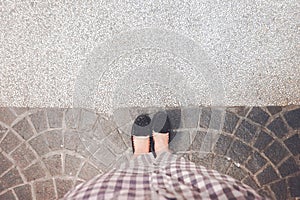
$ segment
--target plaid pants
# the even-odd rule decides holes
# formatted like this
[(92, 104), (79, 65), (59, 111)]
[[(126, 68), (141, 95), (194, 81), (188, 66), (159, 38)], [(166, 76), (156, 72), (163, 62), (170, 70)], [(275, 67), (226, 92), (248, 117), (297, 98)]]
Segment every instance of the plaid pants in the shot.
[(86, 182), (79, 185), (73, 190), (67, 193), (64, 198), (69, 200), (88, 199), (150, 199), (238, 199), (265, 199), (256, 193), (253, 189), (229, 176), (221, 174), (214, 170), (209, 170), (202, 166), (197, 166), (193, 163), (169, 153), (161, 153), (156, 159), (150, 154), (141, 155), (127, 163), (122, 164), (119, 169), (114, 169), (104, 174), (98, 176)]

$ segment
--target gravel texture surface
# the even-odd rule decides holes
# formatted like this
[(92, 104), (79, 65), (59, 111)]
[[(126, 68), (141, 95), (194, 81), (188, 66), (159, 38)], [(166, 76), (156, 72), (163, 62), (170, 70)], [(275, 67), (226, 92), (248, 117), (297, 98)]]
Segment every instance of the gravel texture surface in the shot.
[(222, 1), (193, 0), (189, 1), (118, 1), (90, 1), (86, 2), (52, 1), (5, 1), (1, 3), (0, 38), (1, 45), (0, 66), (0, 106), (59, 107), (67, 107), (74, 106), (96, 108), (102, 112), (110, 112), (115, 108), (132, 106), (219, 105), (276, 105), (299, 104), (300, 100), (299, 12), (300, 4), (298, 0)]

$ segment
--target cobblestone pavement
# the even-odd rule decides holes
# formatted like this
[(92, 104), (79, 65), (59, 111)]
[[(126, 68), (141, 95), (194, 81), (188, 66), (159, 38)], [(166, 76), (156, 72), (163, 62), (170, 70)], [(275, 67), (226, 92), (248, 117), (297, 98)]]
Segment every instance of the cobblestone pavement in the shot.
[[(127, 108), (116, 110), (113, 116), (109, 116), (84, 109), (70, 109), (48, 108), (41, 109), (21, 108), (10, 108), (2, 107), (0, 113), (0, 199), (56, 199), (63, 196), (69, 189), (80, 183), (106, 171), (110, 168), (128, 160), (131, 155), (130, 129), (133, 121), (138, 114), (146, 112), (153, 113), (160, 108)], [(300, 106), (274, 107), (228, 107), (224, 108), (210, 107), (169, 108), (168, 112), (171, 117), (171, 122), (176, 134), (170, 145), (171, 149), (176, 153), (196, 163), (229, 175), (249, 185), (261, 193), (274, 199), (293, 199), (300, 198), (300, 156)]]

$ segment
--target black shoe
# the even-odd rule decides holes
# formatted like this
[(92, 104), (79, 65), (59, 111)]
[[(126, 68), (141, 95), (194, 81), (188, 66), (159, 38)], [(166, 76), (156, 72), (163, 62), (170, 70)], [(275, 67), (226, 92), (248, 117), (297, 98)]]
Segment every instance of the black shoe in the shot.
[[(133, 136), (149, 136), (150, 138), (152, 135), (152, 126), (151, 119), (148, 114), (143, 114), (141, 115), (140, 115), (136, 118), (132, 127), (131, 137), (133, 153), (135, 152), (133, 138)], [(151, 138), (150, 139), (150, 147), (149, 152), (150, 152), (152, 148), (151, 147)], [(153, 142), (153, 139), (152, 140)]]
[[(161, 133), (165, 134), (169, 133), (168, 143), (170, 143), (173, 138), (175, 137), (175, 133), (172, 130), (172, 128), (169, 117), (166, 111), (158, 111), (154, 116), (152, 120), (152, 130), (157, 133)], [(151, 146), (154, 157), (156, 157), (156, 154), (154, 150), (154, 140), (152, 145), (153, 146)]]
[(159, 111), (154, 115), (152, 125), (152, 130), (157, 133), (170, 133), (171, 129), (171, 126), (170, 121), (168, 115), (166, 111)]

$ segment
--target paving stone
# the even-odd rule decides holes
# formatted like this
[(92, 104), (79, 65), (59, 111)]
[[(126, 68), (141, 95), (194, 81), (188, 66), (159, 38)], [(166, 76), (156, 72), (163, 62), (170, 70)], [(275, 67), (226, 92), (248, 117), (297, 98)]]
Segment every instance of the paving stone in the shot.
[(79, 108), (72, 108), (68, 109), (65, 113), (65, 119), (66, 127), (72, 129), (77, 129), (78, 127), (79, 120), (81, 111)]
[(222, 156), (216, 155), (214, 159), (213, 158), (212, 168), (223, 174), (227, 174), (226, 173), (231, 163), (228, 159)]
[(29, 143), (36, 152), (41, 156), (51, 151), (50, 150), (50, 149), (47, 143), (47, 141), (43, 133), (42, 135), (40, 135), (30, 140)]
[(3, 200), (15, 200), (15, 198), (11, 190), (8, 191), (4, 193), (5, 194), (0, 195), (0, 199)]
[(3, 126), (0, 124), (0, 140), (1, 140), (7, 131), (8, 129)]
[(31, 120), (34, 126), (34, 127), (38, 133), (47, 129), (48, 128), (47, 126), (46, 115), (44, 111), (39, 111), (31, 115), (30, 116)]
[[(212, 168), (216, 169), (222, 173), (225, 173), (229, 166), (232, 162), (227, 160), (227, 159), (219, 154), (226, 154), (226, 150), (222, 152), (222, 148), (228, 149), (227, 156), (231, 150), (233, 152), (231, 149), (234, 145), (233, 143), (230, 149), (226, 148), (228, 143), (229, 144), (231, 143), (226, 140), (228, 136), (222, 134), (216, 144), (215, 150), (219, 141), (220, 145), (216, 153), (220, 155), (213, 156), (212, 154), (207, 154), (210, 156), (203, 157), (196, 155), (191, 155), (191, 159), (199, 160), (197, 162), (203, 165), (208, 167), (212, 166)], [(65, 173), (69, 176), (68, 172), (72, 173), (71, 176), (74, 176), (78, 171), (80, 169), (81, 159), (70, 155), (66, 155), (65, 165)], [(273, 144), (269, 147), (266, 146), (273, 142), (273, 137), (269, 136), (267, 132), (261, 131), (255, 141), (254, 147), (260, 150), (265, 150), (265, 153)], [(83, 145), (79, 136), (86, 133), (77, 134), (77, 139), (73, 140), (81, 143), (78, 145), (72, 146), (76, 143), (69, 142), (68, 135), (66, 133), (65, 140), (65, 144), (68, 148), (67, 149), (81, 154), (82, 155), (90, 155), (86, 149), (85, 143)], [(282, 145), (283, 149), (289, 153), (285, 147), (285, 146), (296, 156), (300, 154), (298, 149), (299, 143), (296, 141), (299, 140), (299, 135), (295, 132), (294, 135), (289, 138), (284, 140), (285, 145)], [(41, 142), (40, 145), (43, 150), (39, 150), (39, 152), (43, 152), (39, 155), (43, 155), (53, 150), (61, 149), (61, 143), (59, 139), (53, 139), (52, 136), (49, 136), (50, 140), (50, 144), (52, 139), (53, 141), (54, 148), (51, 150), (48, 144), (48, 138), (46, 138), (46, 134), (49, 132), (44, 133), (41, 135), (44, 137), (45, 143)], [(293, 160), (291, 162), (289, 159), (282, 163), (278, 168), (282, 176), (289, 176), (296, 171), (295, 165), (297, 166), (296, 162), (293, 158), (289, 158)], [(102, 129), (101, 132), (106, 133), (100, 138), (104, 138), (113, 131), (116, 125), (112, 121), (102, 118), (98, 118), (97, 122), (101, 124), (99, 130)], [(250, 155), (252, 151), (254, 153), (247, 162), (246, 166), (251, 172), (258, 171), (260, 165), (257, 163), (260, 163), (259, 158), (255, 157), (257, 152), (250, 148)], [(203, 135), (197, 133), (191, 137), (187, 137), (188, 139), (193, 138), (191, 148), (193, 150), (199, 150), (203, 143), (206, 133), (202, 131)], [(12, 157), (16, 160), (15, 156), (17, 155), (21, 158), (23, 153), (27, 155), (31, 153), (25, 153), (24, 149), (27, 145), (23, 144), (11, 153)], [(3, 166), (3, 173), (13, 165), (9, 160), (7, 166), (5, 166), (5, 156), (3, 163), (1, 157), (2, 154), (0, 152), (0, 175)], [(244, 182), (252, 187), (252, 185), (257, 185), (253, 179), (249, 176), (245, 175)], [(112, 164), (116, 162), (117, 157), (115, 155), (119, 149), (114, 149), (108, 148), (111, 153), (113, 153), (113, 157), (115, 158), (112, 162)], [(228, 133), (235, 128), (235, 125), (230, 126), (226, 127), (226, 122), (222, 130), (226, 130)], [(126, 143), (131, 149), (131, 144), (130, 135), (126, 134)], [(79, 176), (88, 176), (83, 174), (91, 173), (92, 169), (87, 169), (84, 173), (82, 169)], [(232, 114), (233, 118), (238, 120), (236, 113), (227, 112), (225, 116), (225, 122), (228, 113)], [(91, 178), (101, 173), (95, 167), (95, 169), (95, 174)], [(273, 181), (269, 181), (268, 183), (272, 182), (271, 187), (274, 192), (272, 186), (276, 184), (275, 179)], [(61, 171), (60, 172), (50, 173), (53, 174), (61, 175)], [(103, 120), (104, 124), (106, 123), (106, 127), (100, 123), (101, 120)], [(8, 131), (5, 127), (2, 134), (4, 134)], [(23, 128), (27, 125), (24, 117), (24, 122), (26, 125), (19, 127)], [(1, 180), (0, 182), (0, 190), (3, 188)], [(31, 170), (38, 174), (40, 172), (37, 170)], [(24, 167), (28, 166), (29, 163), (25, 162)], [(1, 125), (0, 127), (0, 140), (1, 138)], [(106, 143), (106, 146), (113, 147), (107, 143)], [(94, 133), (97, 128), (97, 124), (95, 126)], [(47, 168), (49, 167), (47, 162), (45, 161)], [(54, 164), (52, 168), (57, 169)], [(248, 148), (248, 145), (241, 142), (244, 146), (245, 144)], [(58, 165), (61, 170), (61, 163)], [(28, 175), (24, 173), (26, 179)], [(73, 123), (74, 127), (76, 127), (75, 122)], [(87, 152), (87, 154), (81, 153), (81, 152)], [(236, 122), (233, 120), (232, 125)], [(109, 140), (114, 142), (114, 139)], [(17, 165), (22, 166), (22, 163)], [(39, 146), (37, 143), (35, 147)], [(17, 193), (15, 187), (14, 191)], [(101, 153), (98, 152), (97, 156)], [(27, 171), (31, 166), (26, 169)], [(239, 173), (237, 172), (230, 172), (233, 173)], [(124, 161), (127, 159), (124, 157)], [(108, 168), (105, 165), (104, 168)], [(261, 173), (258, 175), (262, 176)], [(17, 123), (14, 127), (18, 125)], [(32, 163), (33, 160), (29, 162)], [(300, 170), (297, 168), (298, 172)], [(286, 157), (284, 156), (283, 160)], [(44, 177), (45, 175), (40, 176)], [(123, 140), (124, 138), (122, 134)], [(271, 175), (268, 176), (272, 176), (272, 172)], [(86, 180), (88, 179), (90, 178), (86, 178)], [(50, 126), (50, 119), (49, 124)], [(29, 141), (32, 142), (33, 140)], [(238, 162), (237, 160), (234, 161)], [(264, 127), (261, 128), (264, 129)], [(2, 143), (1, 146), (2, 149)], [(185, 145), (188, 146), (188, 144)], [(4, 165), (1, 164), (4, 163)], [(59, 188), (56, 189), (59, 190)], [(71, 130), (66, 130), (69, 131)], [(34, 144), (33, 147), (34, 149)], [(243, 152), (243, 148), (242, 149)]]
[(4, 191), (6, 189), (4, 185), (2, 184), (5, 184), (1, 182), (1, 178), (0, 181), (0, 191)]
[(288, 155), (288, 151), (284, 148), (284, 146), (279, 143), (280, 142), (274, 141), (272, 145), (266, 148), (266, 150), (264, 152), (267, 157), (276, 165), (284, 158)]
[(28, 166), (31, 162), (35, 160), (36, 158), (33, 151), (27, 146), (25, 145), (27, 144), (23, 144), (17, 148), (14, 152), (12, 152), (11, 156), (12, 156), (16, 163), (20, 168), (24, 168)]
[(220, 127), (223, 126), (222, 121), (222, 115), (223, 115), (221, 110), (213, 109), (211, 109), (211, 113), (209, 125), (208, 127), (211, 129), (218, 130), (222, 129), (224, 127)]
[(279, 178), (272, 166), (268, 165), (262, 172), (257, 175), (257, 178), (261, 185), (264, 185), (276, 180)]
[[(164, 110), (162, 111), (166, 111), (167, 108), (165, 107), (158, 107), (152, 106), (150, 107), (144, 107), (146, 108), (141, 107), (137, 107), (137, 111), (141, 114), (148, 113), (151, 115), (153, 115), (158, 112)], [(137, 117), (136, 115), (133, 119), (132, 117), (133, 122), (135, 119), (135, 117)]]
[(199, 122), (200, 127), (208, 128), (216, 130), (218, 130), (224, 127), (221, 127), (222, 113), (220, 110), (208, 108), (206, 106), (204, 109), (203, 107), (200, 118), (200, 124)]
[(95, 125), (95, 127), (93, 131), (91, 132), (92, 136), (93, 137), (97, 140), (100, 141), (104, 140), (109, 134), (110, 133), (106, 134), (103, 132), (105, 131), (103, 131), (100, 123), (99, 120), (98, 120)]
[(95, 167), (88, 163), (85, 163), (81, 170), (79, 174), (79, 178), (81, 178), (85, 180), (88, 180), (100, 174), (100, 173)]
[(125, 150), (126, 152), (127, 147), (118, 131), (114, 131), (114, 133), (109, 136), (105, 139), (104, 144), (116, 154), (120, 154), (124, 152)]
[(2, 141), (0, 145), (4, 152), (9, 153), (17, 147), (21, 142), (21, 140), (11, 131), (10, 130)]
[(275, 195), (276, 199), (281, 200), (281, 199), (283, 200), (288, 199), (287, 196), (287, 185), (285, 181), (286, 180), (281, 180), (275, 183), (271, 184), (271, 189)]
[(12, 166), (12, 162), (7, 159), (1, 152), (0, 154), (0, 164), (1, 162), (0, 167), (0, 175), (10, 168)]
[(258, 194), (262, 196), (263, 197), (267, 198), (268, 199), (273, 199), (273, 195), (272, 197), (271, 192), (268, 187), (264, 186), (266, 187), (262, 187), (259, 191), (258, 189)]
[(259, 107), (253, 107), (249, 114), (248, 114), (247, 118), (251, 119), (253, 121), (262, 125), (265, 125), (268, 120), (270, 116), (263, 110)]
[(27, 168), (28, 169), (23, 170), (23, 173), (27, 181), (29, 182), (33, 180), (35, 180), (41, 178), (45, 176), (45, 173), (40, 163), (36, 163), (32, 165)]
[(264, 131), (261, 130), (260, 133), (259, 133), (254, 145), (254, 147), (255, 147), (260, 150), (266, 149), (264, 148), (273, 141), (273, 139), (269, 134)]
[(255, 181), (251, 176), (247, 176), (243, 181), (244, 184), (246, 184), (255, 190), (257, 190), (259, 187), (257, 183)]
[(293, 128), (294, 129), (299, 129), (300, 127), (300, 108), (293, 110), (285, 113), (284, 116), (289, 126)]
[(273, 115), (278, 113), (282, 111), (282, 108), (279, 106), (267, 106), (268, 111)]
[(23, 118), (23, 119), (12, 127), (20, 136), (26, 140), (33, 136), (34, 134), (32, 127), (31, 127), (26, 118)]
[(12, 125), (11, 124), (16, 118), (16, 117), (10, 109), (6, 107), (0, 107), (0, 121), (1, 121), (6, 124), (8, 125)]
[(289, 158), (281, 164), (278, 168), (282, 177), (285, 177), (291, 174), (298, 172), (300, 172), (300, 168), (297, 164), (294, 158), (292, 157)]
[(56, 179), (55, 180), (56, 184), (56, 188), (58, 196), (58, 198), (61, 198), (72, 188), (73, 182), (72, 180)]
[(134, 120), (132, 117), (130, 112), (128, 108), (119, 108), (115, 110), (114, 109), (113, 117), (113, 121), (118, 125), (116, 126), (121, 127)]
[[(197, 133), (201, 132), (197, 129), (198, 130), (194, 129), (189, 129), (190, 131), (190, 139), (191, 145), (193, 141), (194, 141), (197, 134)], [(175, 130), (174, 132), (178, 131), (179, 130)]]
[(31, 186), (29, 184), (25, 184), (27, 185), (24, 185), (14, 188), (14, 190), (19, 200), (29, 200), (33, 199), (32, 197)]
[(236, 131), (235, 135), (244, 141), (244, 142), (249, 143), (253, 138), (254, 137), (257, 130), (257, 127), (254, 125), (245, 120), (244, 119)]
[(227, 155), (235, 161), (239, 163), (242, 163), (248, 158), (252, 151), (252, 148), (249, 146), (245, 144), (241, 141), (237, 140), (235, 140), (232, 145), (230, 149), (228, 151)]
[(181, 110), (182, 122), (184, 128), (197, 128), (198, 126), (200, 113), (200, 109), (197, 107), (187, 107), (189, 108), (184, 108)]
[(214, 157), (215, 156), (211, 153), (206, 154), (195, 152), (191, 154), (191, 158), (190, 161), (195, 163), (196, 165), (200, 165), (210, 169), (212, 168), (212, 162)]
[(219, 136), (219, 134), (211, 132), (207, 132), (204, 138), (203, 139), (202, 143), (200, 147), (201, 148), (195, 149), (195, 150), (199, 152), (212, 152), (213, 150), (213, 145), (215, 145), (215, 143), (216, 143)]
[(58, 175), (62, 175), (62, 159), (60, 154), (56, 154), (58, 155), (55, 155), (45, 158), (42, 159), (49, 171), (52, 176)]
[(67, 154), (65, 160), (65, 174), (72, 176), (75, 176), (79, 170), (81, 163), (81, 159), (71, 155)]
[(246, 164), (246, 168), (254, 174), (255, 173), (264, 166), (267, 162), (267, 160), (261, 156), (259, 152), (255, 151), (251, 156), (247, 163)]
[(76, 181), (74, 187), (79, 185), (80, 184), (84, 182), (85, 181), (77, 180)]
[[(134, 122), (130, 123), (129, 123), (121, 127), (118, 127), (117, 129), (122, 136), (126, 144), (128, 144), (126, 138), (123, 136), (130, 137), (131, 137), (132, 127), (132, 125)], [(131, 144), (130, 142), (130, 146), (131, 148)]]
[[(128, 148), (132, 148), (132, 143), (131, 136), (127, 134), (120, 132), (122, 133), (120, 133), (125, 143)], [(120, 131), (119, 129), (118, 131)]]
[(95, 124), (98, 117), (98, 115), (94, 112), (91, 110), (87, 110), (83, 109), (81, 112), (79, 123), (79, 130), (82, 131), (91, 131), (93, 129)]
[(50, 131), (46, 132), (45, 131), (44, 136), (47, 142), (49, 149), (53, 151), (55, 150), (59, 150), (62, 149), (63, 145), (63, 138), (62, 131), (60, 130), (54, 130)]
[(90, 132), (79, 132), (79, 137), (83, 146), (82, 151), (80, 148), (79, 150), (86, 155), (88, 154), (86, 153), (85, 152), (85, 151), (91, 154), (93, 154), (97, 151), (99, 147), (102, 143), (106, 143), (107, 140), (101, 141), (103, 140), (98, 140), (95, 136), (93, 132), (89, 131)]
[(295, 134), (284, 141), (284, 142), (287, 147), (292, 153), (292, 154), (296, 156), (296, 155), (300, 154), (300, 138), (299, 134), (295, 133), (297, 134)]
[(128, 110), (131, 116), (131, 119), (134, 120), (138, 117), (137, 116), (141, 115), (142, 114), (147, 113), (144, 111), (146, 110), (138, 107), (128, 107)]
[(23, 182), (17, 169), (16, 168), (12, 168), (1, 177), (0, 178), (0, 186), (1, 184), (3, 188), (6, 189), (10, 188), (16, 185), (23, 183)]
[(211, 109), (206, 107), (205, 106), (202, 110), (200, 118), (200, 124), (199, 122), (200, 127), (208, 128), (210, 123), (211, 117)]
[(94, 155), (94, 156), (96, 159), (98, 161), (106, 167), (109, 167), (112, 163), (116, 161), (116, 155), (115, 155), (103, 144), (101, 145), (100, 145), (98, 150), (97, 151)]
[(288, 132), (288, 130), (286, 126), (281, 117), (279, 117), (277, 118), (270, 123), (267, 128), (273, 132), (278, 138), (281, 138), (285, 136)]
[(180, 127), (181, 123), (181, 109), (179, 108), (174, 108), (176, 109), (172, 109), (166, 110), (166, 111), (168, 115), (172, 129), (178, 129)]
[(60, 128), (62, 127), (63, 113), (63, 109), (59, 108), (48, 108), (47, 110), (47, 114), (49, 126), (51, 128)]
[(232, 142), (232, 137), (222, 134), (221, 134), (214, 148), (214, 152), (217, 154), (221, 155), (225, 155)]
[(122, 155), (115, 163), (113, 166), (113, 168), (119, 168), (120, 166), (121, 165), (128, 162), (130, 160), (127, 159), (127, 155)]
[(289, 191), (292, 197), (300, 197), (300, 189), (299, 191), (300, 185), (300, 175), (292, 177), (291, 176), (288, 180)]
[(74, 151), (86, 157), (87, 156), (91, 155), (90, 154), (87, 150), (85, 146), (83, 144), (79, 136), (79, 133), (76, 131), (71, 130), (67, 130), (64, 134), (64, 148), (68, 149), (69, 150)]
[(106, 119), (101, 118), (99, 119), (98, 119), (95, 125), (95, 129), (93, 130), (95, 137), (99, 140), (101, 140), (107, 137), (110, 133), (116, 129), (115, 124), (114, 124), (110, 121)]
[(177, 131), (175, 137), (171, 140), (169, 144), (169, 148), (176, 153), (177, 152), (183, 151), (187, 151), (190, 147), (191, 142), (190, 139), (190, 132), (188, 131)]
[(177, 154), (179, 158), (182, 158), (188, 161), (190, 157), (190, 153), (183, 153), (181, 154)]
[(228, 170), (226, 174), (236, 179), (241, 181), (246, 175), (247, 177), (247, 172), (243, 169), (239, 167), (235, 166), (237, 165), (232, 164)]
[(197, 131), (194, 137), (193, 138), (192, 145), (191, 143), (190, 150), (196, 151), (200, 151), (200, 149), (204, 141), (204, 140), (206, 133), (206, 132), (201, 131)]
[(239, 117), (234, 114), (230, 112), (226, 112), (225, 117), (225, 119), (223, 127), (223, 131), (229, 133), (233, 133), (234, 129), (236, 126), (239, 119)]
[(238, 115), (243, 117), (246, 116), (246, 115), (248, 112), (250, 108), (248, 107), (240, 106), (237, 106), (233, 107), (227, 107), (226, 110), (231, 111), (229, 112), (236, 113)]
[(18, 116), (19, 115), (20, 115), (29, 110), (28, 109), (27, 107), (14, 107), (12, 108)]
[(36, 199), (45, 199), (49, 200), (56, 199), (55, 190), (54, 186), (53, 181), (51, 178), (50, 180), (40, 181), (34, 182), (34, 188), (36, 196)]

